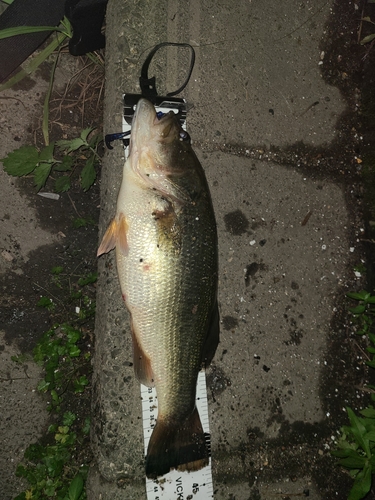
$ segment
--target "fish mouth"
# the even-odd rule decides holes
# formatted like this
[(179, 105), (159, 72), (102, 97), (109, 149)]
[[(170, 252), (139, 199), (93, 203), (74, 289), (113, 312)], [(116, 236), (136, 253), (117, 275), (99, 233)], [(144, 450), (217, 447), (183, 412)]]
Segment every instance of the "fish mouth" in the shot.
[(173, 131), (177, 128), (173, 126), (176, 122), (175, 113), (171, 111), (160, 118), (158, 118), (154, 105), (149, 101), (147, 99), (141, 98), (138, 102), (133, 118), (130, 142), (130, 148), (135, 145), (137, 149), (143, 144), (150, 144), (150, 141), (158, 141), (173, 140), (174, 136)]

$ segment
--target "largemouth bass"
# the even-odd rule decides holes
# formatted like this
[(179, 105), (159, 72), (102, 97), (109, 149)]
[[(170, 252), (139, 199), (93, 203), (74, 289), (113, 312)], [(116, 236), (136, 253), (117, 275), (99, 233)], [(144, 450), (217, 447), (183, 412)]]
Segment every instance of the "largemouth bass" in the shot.
[(97, 255), (116, 249), (117, 268), (123, 297), (131, 317), (134, 365), (136, 376), (146, 386), (155, 386), (158, 400), (158, 418), (149, 443), (146, 460), (146, 476), (156, 478), (175, 468), (182, 470), (197, 470), (208, 464), (208, 451), (199, 415), (195, 406), (196, 383), (199, 370), (212, 361), (219, 339), (219, 318), (217, 300), (218, 261), (216, 224), (210, 195), (204, 172), (190, 144), (190, 139), (172, 111), (158, 120), (153, 104), (142, 98), (137, 105), (132, 124), (129, 156), (124, 165), (122, 182), (118, 198), (116, 215), (104, 236)]

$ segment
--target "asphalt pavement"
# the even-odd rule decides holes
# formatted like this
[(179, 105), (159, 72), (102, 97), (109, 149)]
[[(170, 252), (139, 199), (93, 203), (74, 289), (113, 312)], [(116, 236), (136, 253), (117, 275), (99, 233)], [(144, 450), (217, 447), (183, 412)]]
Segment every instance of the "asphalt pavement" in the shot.
[[(344, 498), (330, 457), (331, 431), (342, 419), (342, 408), (347, 403), (336, 365), (332, 361), (333, 350), (341, 345), (332, 341), (333, 324), (340, 335), (344, 329), (337, 315), (338, 305), (356, 282), (352, 261), (361, 259), (358, 241), (361, 231), (348, 207), (346, 188), (335, 162), (344, 146), (341, 118), (351, 112), (341, 91), (324, 80), (322, 70), (327, 62), (328, 34), (338, 15), (332, 2), (197, 1), (109, 2), (107, 14), (105, 133), (122, 131), (122, 93), (139, 93), (138, 80), (142, 63), (153, 46), (161, 42), (187, 42), (195, 48), (197, 58), (191, 80), (182, 94), (188, 105), (187, 125), (195, 150), (205, 170), (212, 195), (219, 233), (219, 303), (221, 318), (220, 346), (207, 375), (215, 499), (266, 499), (307, 496), (313, 500)], [(88, 499), (145, 499), (140, 388), (134, 376), (128, 316), (121, 298), (113, 252), (99, 260), (93, 406), (93, 446), (96, 459), (89, 478)], [(121, 143), (105, 156), (103, 167), (100, 238), (114, 214), (124, 158)], [(188, 52), (170, 47), (162, 51), (149, 70), (155, 76), (160, 95), (178, 87), (187, 71)]]

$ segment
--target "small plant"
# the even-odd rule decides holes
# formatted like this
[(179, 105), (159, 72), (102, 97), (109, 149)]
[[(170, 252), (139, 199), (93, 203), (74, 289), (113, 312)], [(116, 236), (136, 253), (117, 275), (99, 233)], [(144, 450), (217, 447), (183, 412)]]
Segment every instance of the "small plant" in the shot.
[(348, 407), (346, 408), (350, 422), (350, 426), (343, 426), (341, 430), (342, 434), (337, 444), (339, 449), (332, 452), (333, 455), (339, 458), (338, 464), (348, 469), (351, 476), (354, 480), (354, 483), (348, 497), (348, 500), (359, 500), (365, 497), (371, 488), (372, 479), (372, 475), (375, 471), (375, 407), (369, 407), (359, 412), (364, 417), (357, 417), (351, 409)]
[(95, 221), (91, 218), (90, 217), (86, 219), (84, 218), (79, 217), (79, 218), (74, 219), (73, 223), (73, 227), (76, 229), (78, 229), (82, 227), (86, 227), (91, 225), (95, 225)]
[[(85, 288), (96, 282), (98, 273), (92, 272), (79, 276), (73, 281), (71, 275), (65, 273), (63, 266), (56, 266), (51, 269), (51, 282), (68, 296), (64, 302), (70, 306), (66, 309), (71, 321), (55, 325), (42, 335), (33, 352), (33, 360), (44, 368), (44, 376), (38, 385), (38, 390), (47, 396), (47, 408), (51, 414), (52, 424), (43, 440), (29, 446), (25, 451), (24, 458), (17, 468), (16, 475), (25, 478), (29, 484), (28, 489), (17, 496), (15, 500), (43, 500), (48, 498), (60, 500), (86, 500), (85, 483), (89, 465), (84, 465), (86, 456), (90, 429), (90, 417), (80, 416), (69, 410), (77, 408), (75, 404), (77, 398), (81, 398), (90, 383), (91, 366), (90, 362), (91, 356), (84, 344), (85, 329), (83, 325), (95, 312), (95, 301), (84, 292)], [(38, 306), (46, 308), (55, 314), (61, 314), (65, 309), (60, 311), (56, 304), (48, 297), (43, 296), (38, 302)], [(15, 357), (14, 361), (20, 363), (24, 362), (23, 357)], [(84, 459), (79, 455), (84, 453)], [(72, 311), (72, 303), (75, 307)]]
[(84, 371), (89, 371), (90, 367), (88, 363), (89, 356), (81, 356), (81, 350), (77, 345), (81, 337), (80, 331), (67, 324), (63, 324), (54, 327), (44, 334), (34, 350), (34, 360), (44, 367), (45, 373), (44, 379), (38, 384), (38, 390), (45, 392), (49, 392), (52, 400), (47, 408), (50, 410), (54, 409), (58, 411), (61, 403), (62, 396), (67, 390), (71, 386), (74, 392), (82, 392), (82, 388), (88, 384), (88, 380)]
[[(48, 430), (48, 434), (53, 437), (53, 441), (45, 446), (38, 444), (30, 445), (24, 455), (25, 462), (17, 466), (16, 476), (26, 478), (30, 484), (30, 488), (16, 497), (15, 500), (55, 498), (62, 500), (82, 500), (86, 498), (84, 490), (84, 482), (87, 476), (88, 466), (82, 466), (74, 465), (71, 460), (75, 447), (80, 444), (80, 437), (72, 430), (72, 426), (76, 419), (76, 415), (71, 412), (66, 412), (63, 416), (61, 425), (57, 424), (51, 425)], [(80, 431), (82, 436), (87, 435), (89, 427), (86, 421)]]
[[(351, 292), (347, 294), (347, 297), (352, 299), (358, 301), (358, 305), (348, 309), (353, 315), (360, 328), (355, 332), (360, 336), (367, 334), (370, 341), (375, 345), (375, 336), (373, 330), (375, 311), (375, 296), (366, 291), (357, 292)], [(367, 347), (367, 351), (372, 354), (375, 354), (375, 347)], [(375, 368), (375, 355), (372, 361), (367, 362), (368, 365)]]
[[(375, 33), (373, 33), (369, 35), (364, 37), (360, 42), (361, 45), (364, 45), (371, 42), (375, 39)], [(364, 21), (369, 23), (373, 25), (375, 25), (375, 24), (371, 19), (369, 16), (362, 18), (361, 21)]]
[(71, 176), (77, 169), (81, 168), (80, 177), (81, 186), (85, 192), (92, 186), (96, 178), (96, 173), (95, 166), (100, 160), (97, 151), (101, 136), (92, 134), (93, 128), (87, 128), (82, 131), (80, 137), (69, 140), (61, 140), (56, 142), (52, 142), (47, 146), (40, 150), (33, 146), (22, 146), (18, 149), (11, 152), (2, 161), (4, 165), (4, 169), (8, 174), (19, 177), (33, 174), (34, 178), (34, 183), (38, 191), (45, 185), (49, 176), (56, 176), (54, 187), (57, 192), (61, 193), (69, 190), (71, 185)]
[[(337, 443), (338, 450), (333, 451), (332, 454), (339, 458), (338, 464), (349, 470), (349, 474), (355, 480), (347, 500), (361, 500), (368, 494), (371, 488), (372, 480), (372, 476), (375, 471), (375, 407), (372, 405), (360, 411), (361, 417), (356, 416), (352, 409), (348, 407), (346, 409), (350, 421), (350, 425), (341, 427), (341, 435)], [(373, 319), (375, 315), (375, 296), (366, 291), (348, 293), (347, 297), (352, 299), (358, 301), (358, 305), (349, 309), (354, 316), (359, 328), (356, 332), (359, 335), (367, 335), (371, 344), (365, 349), (374, 356), (365, 363), (369, 366), (375, 369), (375, 335), (373, 331), (374, 324)], [(371, 401), (375, 401), (375, 385), (367, 385), (366, 389), (371, 391)]]

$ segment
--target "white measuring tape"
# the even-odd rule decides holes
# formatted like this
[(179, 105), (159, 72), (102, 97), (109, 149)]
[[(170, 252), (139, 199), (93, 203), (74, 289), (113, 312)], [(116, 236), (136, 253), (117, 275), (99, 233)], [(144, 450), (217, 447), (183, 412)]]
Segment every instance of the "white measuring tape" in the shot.
[[(208, 500), (213, 498), (213, 489), (211, 463), (211, 456), (208, 465), (199, 471), (189, 472), (182, 472), (174, 470), (156, 480), (146, 478), (146, 482), (147, 500)], [(158, 411), (157, 397), (155, 388), (151, 388), (141, 385), (142, 413), (145, 456), (146, 454), (149, 440), (156, 422)], [(209, 434), (209, 421), (205, 371), (201, 370), (198, 375), (196, 397), (196, 404), (200, 417), (204, 433)]]
[[(187, 472), (182, 472), (174, 470), (155, 480), (146, 478), (146, 482), (147, 500), (208, 500), (213, 498), (213, 485), (212, 478), (211, 457), (209, 457), (209, 464), (199, 471)], [(155, 426), (158, 413), (158, 407), (157, 396), (155, 388), (151, 388), (141, 385), (142, 413), (145, 456), (147, 453), (147, 449), (150, 437)], [(199, 413), (204, 433), (209, 437), (209, 421), (205, 371), (201, 370), (198, 374), (196, 396), (196, 406)], [(170, 111), (176, 111), (182, 107), (176, 108), (172, 103), (174, 101), (182, 101), (183, 105), (182, 113), (184, 118), (182, 125), (183, 129), (186, 130), (186, 112), (184, 101), (174, 98), (163, 101), (160, 106), (155, 106), (156, 111), (166, 113)], [(125, 94), (124, 99), (123, 132), (128, 132), (131, 128), (129, 116), (134, 112), (131, 95), (127, 96), (131, 99), (127, 99)], [(127, 146), (125, 149), (125, 158), (127, 158), (129, 151)], [(170, 102), (173, 106), (169, 107)]]

